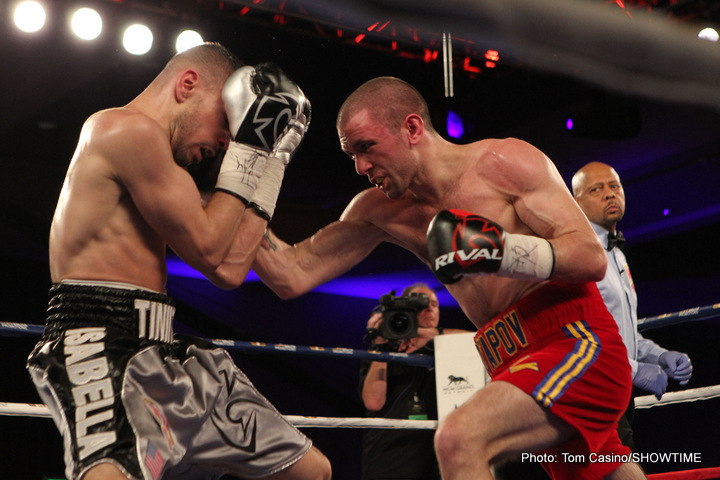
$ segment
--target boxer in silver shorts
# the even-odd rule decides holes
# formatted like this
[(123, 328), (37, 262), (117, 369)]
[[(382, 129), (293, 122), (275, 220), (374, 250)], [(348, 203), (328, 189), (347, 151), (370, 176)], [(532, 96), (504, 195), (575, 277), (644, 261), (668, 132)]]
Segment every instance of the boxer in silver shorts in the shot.
[(227, 351), (201, 340), (173, 335), (172, 322), (175, 307), (167, 295), (118, 285), (102, 286), (66, 282), (51, 287), (46, 331), (28, 361), (29, 371), (64, 438), (68, 478), (81, 478), (88, 469), (101, 462), (111, 462), (130, 479), (183, 478), (218, 478), (226, 473), (249, 479), (266, 477), (295, 463), (311, 446), (310, 440), (282, 417), (235, 365)]
[[(306, 437), (289, 425), (257, 391), (222, 349), (173, 335), (174, 308), (166, 293), (168, 249), (222, 290), (236, 288), (244, 282), (274, 209), (284, 173), (310, 122), (310, 103), (299, 88), (277, 65), (266, 63), (247, 67), (221, 44), (206, 43), (174, 55), (146, 88), (126, 105), (96, 112), (85, 121), (60, 194), (49, 234), (49, 264), (52, 283), (46, 331), (28, 361), (28, 369), (44, 402), (48, 404), (65, 442), (66, 470), (69, 480), (139, 480), (217, 478), (226, 472), (234, 476), (275, 480), (329, 480), (331, 463)], [(213, 172), (214, 191), (199, 191), (203, 183), (190, 174), (195, 170)], [(253, 118), (274, 118), (262, 126), (254, 125)]]

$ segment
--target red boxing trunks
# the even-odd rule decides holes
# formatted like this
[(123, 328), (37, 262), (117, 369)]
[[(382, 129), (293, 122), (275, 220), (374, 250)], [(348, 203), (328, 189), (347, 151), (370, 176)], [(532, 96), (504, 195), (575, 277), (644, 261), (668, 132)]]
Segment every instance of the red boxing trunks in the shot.
[(579, 437), (544, 451), (553, 461), (542, 465), (557, 480), (602, 479), (627, 460), (630, 450), (620, 443), (616, 430), (617, 422), (627, 406), (632, 390), (631, 370), (626, 351), (614, 320), (607, 310), (595, 284), (567, 284), (552, 282), (532, 292), (482, 326), (475, 337), (476, 346), (493, 381), (504, 381), (516, 386), (577, 430)]
[(131, 480), (188, 479), (216, 479), (228, 474), (243, 478), (264, 478), (285, 469), (300, 459), (311, 446), (310, 440), (287, 421), (254, 387), (245, 374), (236, 367), (227, 351), (201, 340), (172, 334), (174, 305), (167, 295), (144, 290), (60, 283), (51, 288), (46, 327), (42, 338), (28, 359), (28, 369), (42, 399), (47, 405), (64, 439), (66, 474), (69, 479), (80, 478), (98, 463), (111, 463)]

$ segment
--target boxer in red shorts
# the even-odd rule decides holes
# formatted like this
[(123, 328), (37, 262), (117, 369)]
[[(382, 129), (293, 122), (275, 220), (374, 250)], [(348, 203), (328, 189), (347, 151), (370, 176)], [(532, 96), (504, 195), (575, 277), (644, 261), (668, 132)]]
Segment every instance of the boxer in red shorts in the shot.
[[(392, 77), (377, 77), (359, 86), (341, 105), (336, 124), (341, 148), (353, 161), (357, 173), (368, 177), (373, 187), (356, 194), (338, 220), (292, 246), (268, 232), (252, 268), (281, 298), (293, 298), (347, 271), (385, 241), (410, 251), (434, 272), (479, 331), (485, 329), (502, 312), (526, 298), (543, 300), (546, 284), (576, 295), (583, 304), (585, 296), (575, 290), (603, 278), (608, 263), (600, 242), (550, 159), (531, 144), (512, 138), (489, 138), (463, 144), (449, 142), (434, 128), (428, 106), (419, 92), (406, 82)], [(615, 368), (625, 352), (614, 352), (616, 342), (621, 347), (619, 333), (596, 325), (605, 325), (609, 318), (595, 318), (576, 308), (562, 325), (546, 320), (555, 329), (548, 331), (543, 327), (544, 312), (533, 318), (523, 310), (528, 331), (538, 329), (538, 336), (551, 343), (507, 344), (508, 350), (530, 348), (539, 359), (530, 361), (531, 367), (509, 375), (528, 379), (491, 382), (441, 420), (433, 441), (444, 480), (493, 480), (491, 467), (509, 458), (554, 447), (586, 442), (588, 450), (604, 444), (603, 431), (612, 429), (619, 411), (626, 406), (629, 377), (626, 362)], [(589, 368), (575, 382), (555, 385), (544, 392), (548, 405), (542, 405), (531, 397), (530, 381), (539, 386), (543, 377), (531, 378), (533, 361), (549, 371), (580, 343), (591, 347), (593, 335), (599, 340), (598, 358), (582, 356)], [(645, 478), (637, 463), (607, 464), (608, 477), (613, 480)], [(587, 389), (608, 402), (581, 401)], [(495, 335), (498, 356), (503, 353), (500, 343), (512, 337)], [(406, 352), (422, 347), (423, 343), (414, 338)], [(537, 306), (550, 309), (547, 318), (555, 318), (550, 301)], [(610, 394), (601, 397), (611, 381), (617, 383)], [(520, 355), (515, 366), (524, 364)]]
[[(475, 342), (487, 370), (494, 381), (504, 381), (515, 385), (577, 430), (579, 437), (545, 450), (534, 458), (555, 460), (543, 462), (544, 468), (556, 479), (602, 479), (618, 467), (631, 451), (621, 444), (616, 431), (616, 424), (623, 412), (617, 399), (629, 399), (631, 392), (630, 367), (624, 356), (627, 350), (619, 339), (614, 321), (607, 311), (595, 284), (568, 284), (550, 283), (533, 292), (486, 323), (475, 336)], [(592, 454), (599, 454), (614, 461), (598, 462)], [(588, 407), (593, 410), (594, 416), (587, 416)]]

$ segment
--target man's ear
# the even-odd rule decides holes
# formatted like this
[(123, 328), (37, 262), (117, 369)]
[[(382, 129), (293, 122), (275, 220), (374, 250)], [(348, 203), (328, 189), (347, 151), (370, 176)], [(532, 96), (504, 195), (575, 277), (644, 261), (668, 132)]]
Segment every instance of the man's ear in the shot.
[(424, 133), (424, 123), (422, 119), (419, 115), (415, 114), (410, 114), (405, 118), (404, 125), (406, 131), (408, 135), (409, 142), (413, 145), (418, 143), (422, 137)]
[(197, 87), (199, 80), (199, 75), (195, 70), (189, 69), (183, 72), (177, 79), (175, 91), (176, 99), (178, 103), (182, 103), (187, 100)]

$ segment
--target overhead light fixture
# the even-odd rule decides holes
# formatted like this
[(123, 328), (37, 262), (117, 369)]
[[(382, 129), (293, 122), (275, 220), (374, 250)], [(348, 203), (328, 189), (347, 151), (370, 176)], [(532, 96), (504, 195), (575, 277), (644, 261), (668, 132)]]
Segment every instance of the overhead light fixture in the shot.
[(703, 29), (698, 33), (698, 38), (710, 41), (717, 42), (720, 38), (718, 31), (713, 28), (708, 27)]
[(204, 41), (201, 35), (197, 32), (193, 30), (185, 30), (178, 35), (176, 42), (176, 52), (179, 53), (188, 49), (199, 45), (203, 43)]
[(22, 31), (28, 33), (33, 33), (42, 29), (45, 23), (46, 17), (46, 13), (44, 7), (39, 3), (35, 1), (22, 1), (16, 8), (14, 14), (14, 24)]
[(73, 14), (71, 22), (72, 31), (81, 39), (87, 41), (96, 39), (102, 31), (103, 24), (102, 19), (98, 12), (96, 10), (89, 8), (80, 8)]
[(135, 24), (128, 27), (125, 31), (122, 42), (125, 50), (134, 55), (144, 55), (152, 48), (153, 40), (153, 35), (151, 31), (147, 26), (140, 24)]

